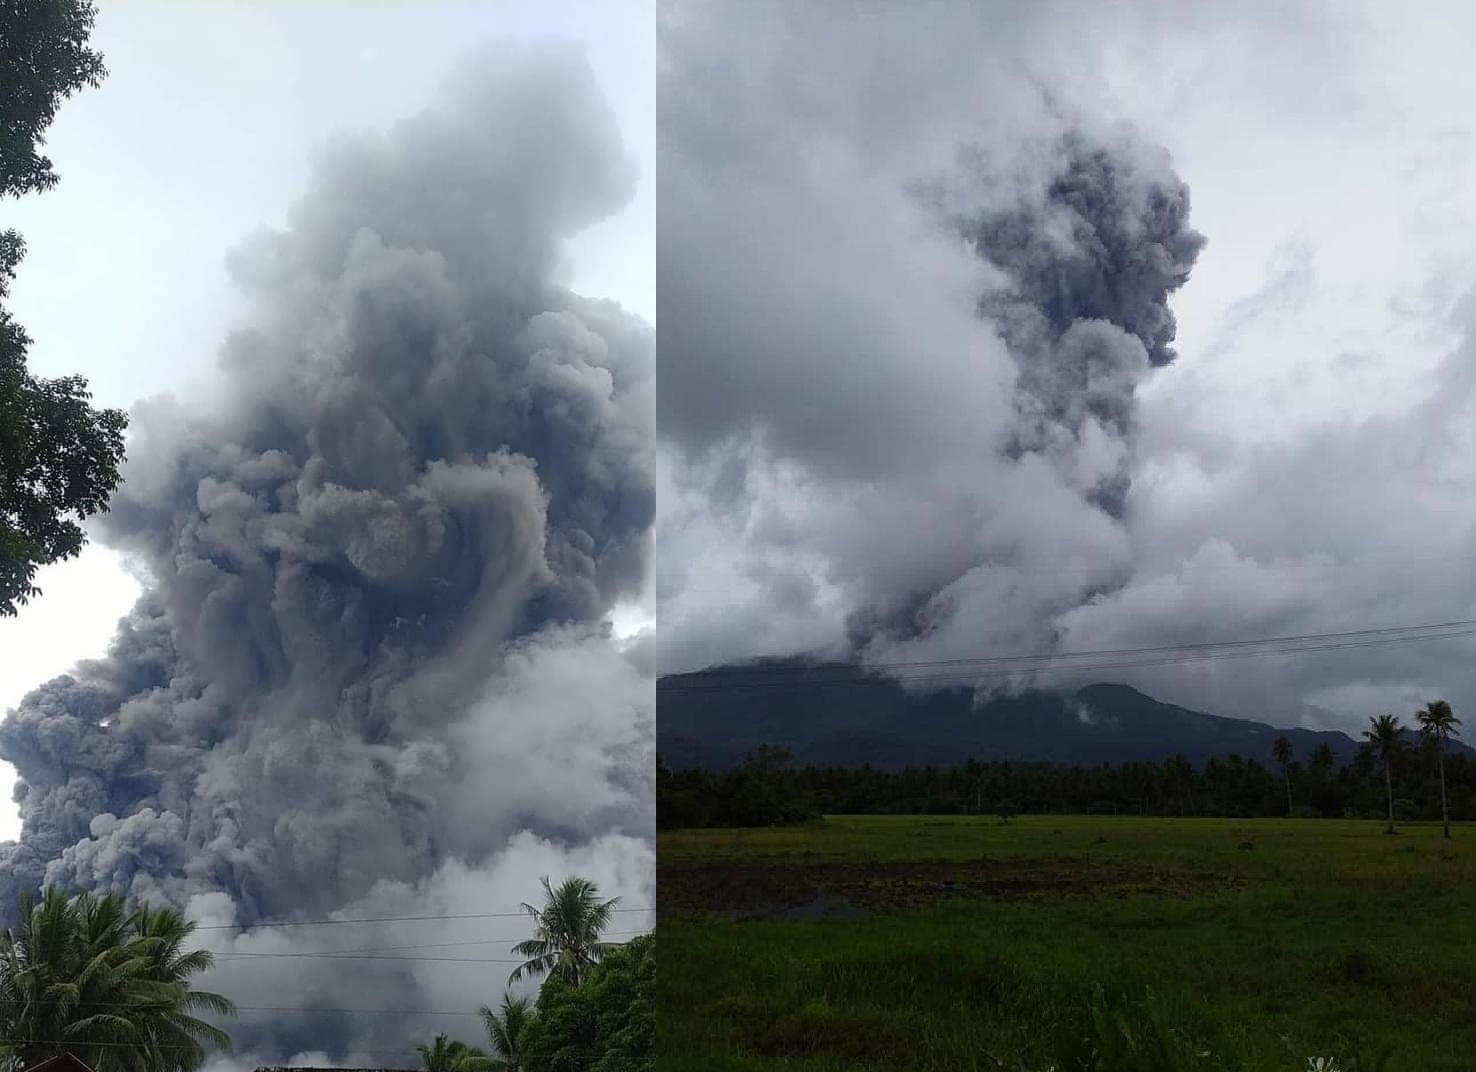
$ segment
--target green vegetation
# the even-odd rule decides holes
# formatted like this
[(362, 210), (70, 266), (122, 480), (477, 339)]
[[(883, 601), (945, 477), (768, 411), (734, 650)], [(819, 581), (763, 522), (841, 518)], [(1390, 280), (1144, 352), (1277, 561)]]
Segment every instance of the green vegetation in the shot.
[(600, 934), (607, 929), (612, 911), (619, 900), (599, 901), (596, 885), (584, 878), (571, 878), (554, 890), (546, 876), (542, 881), (545, 897), (544, 906), (522, 905), (534, 922), (534, 936), (514, 947), (513, 952), (528, 959), (510, 974), (509, 983), (516, 982), (525, 975), (557, 977), (576, 986), (584, 980), (610, 946), (599, 939)]
[(452, 1040), (445, 1034), (439, 1034), (430, 1045), (422, 1044), (416, 1047), (426, 1072), (485, 1072), (492, 1067), (490, 1060), (480, 1051), (460, 1041)]
[(807, 822), (822, 814), (1085, 814), (1246, 818), (1296, 815), (1327, 818), (1384, 817), (1391, 832), (1397, 819), (1476, 819), (1476, 762), (1468, 753), (1449, 755), (1449, 743), (1461, 724), (1445, 701), (1436, 701), (1415, 716), (1422, 731), (1417, 743), (1394, 715), (1372, 719), (1364, 744), (1347, 764), (1338, 767), (1331, 749), (1322, 745), (1301, 765), (1284, 735), (1274, 742), (1269, 755), (1280, 767), (1280, 778), (1256, 759), (1233, 754), (1196, 766), (1180, 755), (1159, 763), (1145, 762), (1087, 767), (1043, 763), (967, 761), (955, 766), (882, 770), (871, 768), (793, 768), (783, 749), (760, 748), (738, 769), (669, 771), (658, 758), (657, 783), (658, 823), (663, 830), (697, 827), (755, 827)]
[[(37, 567), (78, 555), (85, 540), (79, 522), (105, 508), (118, 482), (127, 418), (120, 410), (93, 410), (85, 379), (78, 376), (42, 380), (26, 368), (30, 337), (6, 309), (0, 306), (0, 615), (12, 615), (40, 590), (33, 584)], [(50, 159), (40, 151), (60, 103), (85, 86), (97, 87), (106, 72), (100, 55), (87, 47), (96, 13), (93, 5), (75, 0), (16, 0), (3, 6), (0, 28), (0, 199), (50, 189), (58, 180)], [(0, 231), (0, 299), (7, 298), (26, 247), (17, 231)]]
[(531, 1002), (525, 998), (514, 998), (505, 992), (499, 1009), (494, 1010), (484, 1006), (480, 1011), (491, 1042), (494, 1069), (526, 1069), (531, 1020), (534, 1012)]
[(1295, 811), (1291, 785), (1291, 767), (1294, 761), (1294, 750), (1289, 738), (1284, 735), (1277, 738), (1273, 744), (1273, 754), (1276, 761), (1281, 768), (1286, 792), (1288, 817), (1294, 817)]
[(722, 772), (684, 771), (673, 774), (657, 758), (657, 788), (658, 822), (664, 830), (688, 826), (753, 827), (796, 823), (818, 818), (819, 812), (812, 800), (816, 795), (815, 770), (809, 767), (801, 778), (785, 767), (789, 752), (767, 745), (755, 751), (735, 770)]
[(543, 878), (545, 897), (542, 906), (523, 905), (533, 925), (534, 936), (516, 946), (514, 952), (528, 959), (512, 972), (509, 983), (528, 977), (545, 977), (535, 1003), (504, 993), (499, 1009), (481, 1008), (493, 1055), (443, 1035), (419, 1049), (426, 1072), (647, 1072), (655, 1068), (655, 936), (643, 935), (619, 946), (600, 940), (619, 899), (600, 900), (595, 883), (574, 876), (556, 887)]
[(661, 1068), (739, 1072), (891, 1070), (1211, 1070), (1304, 1072), (1315, 1057), (1342, 1071), (1451, 1072), (1469, 1069), (1476, 1049), (1476, 918), (1469, 912), (1469, 891), (1476, 880), (1476, 840), (1458, 828), (1447, 842), (1438, 823), (1405, 825), (1399, 838), (1384, 837), (1377, 810), (1366, 820), (1198, 819), (1022, 814), (1007, 825), (990, 815), (831, 817), (813, 824), (763, 829), (687, 829), (659, 834), (659, 918), (666, 958), (658, 990)]
[(191, 989), (189, 979), (212, 966), (209, 952), (184, 949), (195, 927), (173, 910), (141, 908), (130, 911), (120, 896), (69, 898), (52, 887), (38, 904), (29, 896), (22, 898), (19, 927), (0, 934), (0, 1059), (8, 1069), (22, 1069), (66, 1051), (99, 1072), (191, 1072), (205, 1063), (209, 1049), (230, 1050), (229, 1036), (199, 1016), (233, 1014), (233, 1005), (220, 995)]
[(526, 1044), (526, 1068), (531, 1072), (636, 1072), (655, 1069), (656, 1037), (656, 978), (654, 937), (643, 936), (607, 953), (585, 981), (577, 985), (554, 975), (541, 988), (536, 1013), (529, 1026)]
[(1383, 770), (1388, 804), (1388, 823), (1385, 833), (1394, 834), (1394, 800), (1392, 784), (1392, 768), (1401, 744), (1401, 730), (1397, 718), (1392, 715), (1383, 715), (1372, 719), (1370, 729), (1364, 732), (1364, 736), (1378, 758)]
[(1431, 702), (1415, 716), (1425, 738), (1432, 742), (1437, 752), (1440, 787), (1441, 811), (1444, 837), (1450, 839), (1450, 820), (1445, 769), (1447, 754), (1451, 737), (1457, 735), (1461, 720), (1455, 716), (1450, 704), (1445, 700)]

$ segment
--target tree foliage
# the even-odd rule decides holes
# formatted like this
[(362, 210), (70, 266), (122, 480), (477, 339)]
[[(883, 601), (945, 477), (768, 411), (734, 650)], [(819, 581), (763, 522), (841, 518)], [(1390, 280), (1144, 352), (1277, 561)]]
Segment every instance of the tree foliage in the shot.
[(0, 68), (5, 86), (0, 114), (0, 195), (14, 195), (51, 188), (59, 180), (51, 160), (41, 152), (49, 128), (61, 103), (82, 87), (98, 87), (106, 73), (102, 56), (88, 46), (97, 13), (94, 5), (83, 0), (0, 0)]
[(535, 1003), (505, 993), (497, 1010), (485, 1006), (480, 1010), (491, 1044), (492, 1056), (443, 1035), (418, 1048), (427, 1072), (655, 1072), (655, 938), (649, 933), (622, 945), (600, 941), (616, 900), (600, 900), (594, 883), (574, 877), (555, 888), (544, 878), (545, 904), (539, 909), (524, 905), (533, 917), (536, 937), (518, 947), (521, 954), (535, 957), (519, 971), (545, 976)]
[[(38, 567), (78, 555), (85, 539), (79, 522), (105, 508), (118, 483), (126, 416), (119, 411), (92, 409), (86, 382), (80, 375), (43, 380), (26, 369), (30, 338), (9, 311), (0, 306), (0, 615), (10, 615), (39, 592), (33, 581)], [(46, 132), (63, 100), (84, 86), (97, 86), (106, 72), (99, 54), (87, 47), (96, 12), (91, 4), (73, 0), (0, 0), (0, 173), (0, 197), (47, 190), (58, 181), (52, 162), (41, 150)], [(25, 247), (20, 235), (10, 229), (0, 234), (0, 299), (7, 298)]]
[(555, 975), (543, 985), (526, 1041), (528, 1072), (647, 1072), (655, 1067), (655, 937), (647, 934), (611, 951), (579, 986)]
[(80, 521), (107, 508), (108, 499), (119, 483), (126, 417), (121, 411), (93, 409), (85, 380), (78, 375), (46, 380), (30, 375), (25, 366), (26, 335), (4, 309), (0, 309), (0, 615), (14, 615), (18, 608), (40, 592), (33, 581), (37, 567), (77, 556), (85, 541)]
[(422, 1060), (424, 1072), (487, 1072), (499, 1066), (479, 1050), (460, 1041), (450, 1039), (446, 1034), (439, 1034), (430, 1044), (417, 1045), (417, 1051)]
[(229, 1051), (230, 1037), (204, 1017), (233, 1015), (234, 1007), (224, 996), (191, 989), (189, 979), (212, 966), (209, 952), (185, 949), (194, 927), (172, 909), (127, 909), (121, 896), (68, 898), (59, 889), (47, 888), (40, 903), (23, 896), (19, 926), (0, 935), (0, 1053), (6, 1066), (16, 1071), (66, 1051), (99, 1072), (192, 1072), (202, 1066), (211, 1049)]
[(1285, 735), (1279, 735), (1273, 743), (1273, 756), (1281, 768), (1287, 797), (1287, 811), (1288, 817), (1293, 817), (1294, 811), (1290, 775), (1290, 770), (1295, 758), (1293, 746), (1289, 738)]
[(1449, 810), (1445, 768), (1445, 754), (1448, 749), (1450, 738), (1459, 735), (1460, 718), (1456, 717), (1450, 704), (1442, 699), (1430, 703), (1416, 714), (1416, 720), (1427, 741), (1433, 745), (1436, 751), (1440, 783), (1442, 820), (1444, 837), (1450, 839)]
[[(1010, 761), (981, 762), (971, 759), (953, 766), (886, 770), (869, 767), (798, 768), (776, 764), (727, 770), (670, 770), (658, 759), (657, 784), (658, 825), (664, 829), (711, 826), (769, 826), (792, 814), (798, 822), (818, 814), (998, 814), (1001, 805), (1010, 805), (1013, 814), (1128, 814), (1150, 816), (1268, 817), (1287, 814), (1287, 787), (1297, 795), (1299, 813), (1315, 817), (1387, 817), (1391, 799), (1413, 819), (1441, 818), (1441, 774), (1448, 791), (1448, 812), (1455, 819), (1476, 820), (1476, 760), (1468, 753), (1409, 748), (1400, 735), (1385, 767), (1381, 746), (1368, 743), (1340, 763), (1331, 748), (1319, 745), (1304, 766), (1293, 758), (1280, 771), (1236, 753), (1194, 764), (1180, 756), (1162, 761), (1089, 766)], [(785, 809), (768, 811), (750, 806), (756, 801), (785, 801)]]
[(532, 1003), (527, 998), (514, 998), (505, 992), (500, 1007), (496, 1010), (483, 1006), (480, 1011), (495, 1054), (491, 1067), (499, 1072), (527, 1072), (527, 1044), (534, 1013)]
[(790, 753), (780, 748), (766, 746), (756, 750), (737, 770), (713, 773), (705, 777), (673, 777), (657, 756), (658, 823), (663, 826), (757, 827), (795, 824), (817, 818), (819, 813), (807, 796), (784, 772)]
[(1388, 804), (1388, 820), (1386, 832), (1393, 833), (1395, 821), (1394, 796), (1392, 781), (1392, 770), (1395, 758), (1399, 755), (1404, 745), (1403, 730), (1397, 717), (1391, 714), (1370, 718), (1370, 727), (1363, 735), (1369, 746), (1383, 766)]
[(513, 953), (528, 959), (511, 973), (509, 982), (516, 982), (523, 977), (556, 976), (575, 985), (582, 982), (609, 946), (600, 940), (600, 934), (607, 928), (618, 898), (600, 901), (596, 885), (585, 878), (571, 877), (554, 889), (546, 876), (541, 881), (546, 895), (543, 906), (522, 905), (534, 923), (534, 936), (514, 946)]

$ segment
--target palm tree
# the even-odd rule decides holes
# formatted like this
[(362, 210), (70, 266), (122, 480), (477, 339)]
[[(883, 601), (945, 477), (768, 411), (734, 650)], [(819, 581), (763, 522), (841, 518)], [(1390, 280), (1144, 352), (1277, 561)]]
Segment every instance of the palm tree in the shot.
[(513, 952), (528, 959), (510, 974), (509, 983), (517, 982), (526, 974), (531, 976), (556, 975), (575, 985), (581, 982), (610, 945), (599, 940), (601, 932), (606, 929), (619, 898), (600, 901), (595, 883), (579, 877), (569, 878), (556, 889), (552, 888), (548, 877), (543, 877), (541, 883), (546, 895), (542, 909), (525, 903), (521, 906), (530, 916), (534, 924), (534, 937), (515, 946)]
[(151, 909), (144, 905), (135, 912), (131, 925), (151, 966), (149, 974), (159, 1018), (155, 1033), (159, 1051), (152, 1065), (163, 1072), (188, 1072), (203, 1065), (207, 1056), (203, 1047), (207, 1044), (228, 1053), (231, 1043), (226, 1033), (200, 1017), (204, 1014), (219, 1017), (235, 1014), (232, 1003), (217, 993), (190, 990), (189, 977), (209, 970), (214, 956), (206, 950), (185, 950), (185, 944), (196, 928), (173, 909)]
[(113, 895), (97, 899), (85, 894), (69, 901), (59, 889), (48, 888), (40, 904), (23, 895), (19, 928), (0, 933), (0, 1039), (0, 1059), (18, 1069), (66, 1051), (98, 1072), (192, 1072), (206, 1062), (208, 1045), (228, 1052), (230, 1037), (195, 1014), (231, 1015), (235, 1008), (221, 995), (191, 990), (188, 978), (211, 967), (212, 956), (206, 951), (185, 952), (183, 947), (194, 928), (171, 909), (127, 911), (123, 898)]
[(499, 1067), (480, 1051), (460, 1041), (450, 1039), (444, 1034), (438, 1034), (431, 1045), (422, 1044), (417, 1047), (426, 1072), (484, 1072)]
[(526, 1045), (529, 1027), (535, 1014), (529, 999), (513, 998), (505, 992), (499, 1011), (484, 1006), (480, 1010), (496, 1056), (490, 1066), (496, 1072), (528, 1072)]
[(1444, 756), (1449, 744), (1450, 737), (1459, 735), (1460, 719), (1454, 715), (1451, 705), (1442, 699), (1430, 703), (1415, 715), (1422, 732), (1437, 744), (1440, 779), (1443, 829), (1445, 839), (1451, 838), (1444, 768)]
[(1382, 762), (1384, 770), (1388, 803), (1388, 823), (1385, 833), (1394, 834), (1394, 821), (1392, 787), (1392, 762), (1402, 742), (1403, 730), (1396, 715), (1388, 714), (1369, 719), (1372, 727), (1363, 734), (1371, 748)]
[(1289, 773), (1294, 756), (1293, 746), (1287, 736), (1281, 734), (1273, 743), (1273, 756), (1282, 769), (1286, 791), (1289, 819), (1294, 813)]

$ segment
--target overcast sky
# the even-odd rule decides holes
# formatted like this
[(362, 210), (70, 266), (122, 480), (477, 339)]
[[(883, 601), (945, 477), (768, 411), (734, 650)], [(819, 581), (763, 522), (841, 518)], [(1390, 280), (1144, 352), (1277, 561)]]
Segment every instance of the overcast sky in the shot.
[[(451, 63), (485, 37), (571, 37), (587, 42), (589, 58), (641, 171), (636, 197), (619, 216), (586, 233), (572, 248), (572, 285), (586, 295), (615, 298), (633, 312), (654, 321), (654, 14), (650, 3), (541, 2), (413, 3), (159, 3), (103, 4), (94, 39), (111, 72), (100, 89), (83, 92), (64, 105), (48, 136), (48, 150), (62, 178), (55, 190), (6, 204), (6, 221), (23, 232), (30, 249), (14, 289), (12, 310), (35, 339), (29, 362), (38, 375), (84, 374), (102, 405), (128, 408), (135, 400), (210, 378), (217, 349), (239, 308), (226, 271), (226, 254), (254, 231), (283, 224), (289, 206), (303, 192), (317, 148), (339, 133), (384, 128), (430, 104)], [(100, 655), (139, 589), (117, 554), (94, 544), (78, 560), (44, 569), (37, 578), (45, 593), (13, 619), (0, 619), (0, 709), (10, 708), (28, 690), (84, 658)], [(9, 805), (0, 806), (0, 838), (15, 836), (16, 823)], [(622, 617), (627, 628), (643, 616), (634, 608)], [(0, 776), (0, 790), (8, 799), (9, 767)]]
[[(875, 663), (1354, 630), (1476, 618), (1476, 451), (1476, 302), (1476, 122), (1468, 107), (1476, 81), (1461, 52), (1476, 30), (1469, 4), (1428, 2), (1412, 20), (1392, 4), (938, 3), (912, 5), (681, 4), (662, 11), (658, 92), (659, 494), (659, 665), (671, 672), (762, 654), (858, 652)], [(1117, 184), (1110, 212), (1125, 236), (1146, 227), (1148, 194), (1188, 185), (1191, 227), (1207, 238), (1186, 284), (1167, 299), (1178, 321), (1175, 362), (1150, 370), (1138, 342), (1114, 326), (1105, 336), (1016, 340), (977, 307), (986, 292), (1017, 299), (1010, 267), (970, 249), (940, 205), (977, 220), (1036, 215), (1034, 256), (1069, 257), (1083, 234), (1043, 209), (1068, 135), (1105, 147)], [(1129, 680), (1164, 699), (1219, 713), (1353, 729), (1368, 716), (1447, 696), (1459, 711), (1476, 703), (1476, 673), (1466, 640), (1138, 671)], [(1093, 505), (1092, 489), (1117, 474), (1132, 481), (1119, 517)], [(1096, 419), (1099, 391), (1129, 409), (1121, 429)], [(1039, 442), (1014, 461), (1002, 455), (1009, 442)], [(1021, 404), (1022, 369), (1043, 378)]]

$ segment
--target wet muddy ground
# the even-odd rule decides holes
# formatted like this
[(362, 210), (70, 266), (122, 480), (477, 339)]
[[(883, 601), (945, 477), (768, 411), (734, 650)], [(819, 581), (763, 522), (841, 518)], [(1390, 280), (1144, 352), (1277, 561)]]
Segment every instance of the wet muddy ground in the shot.
[(845, 919), (909, 911), (951, 900), (1060, 900), (1064, 898), (1121, 898), (1131, 896), (1190, 898), (1237, 888), (1241, 880), (1220, 874), (1142, 868), (1089, 860), (1037, 861), (989, 858), (967, 861), (861, 863), (730, 861), (662, 867), (658, 884), (658, 912), (688, 915), (714, 914), (737, 920)]

